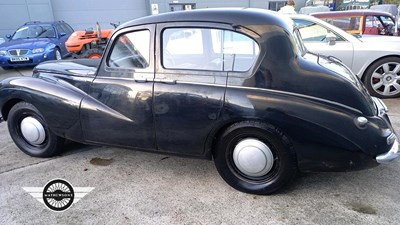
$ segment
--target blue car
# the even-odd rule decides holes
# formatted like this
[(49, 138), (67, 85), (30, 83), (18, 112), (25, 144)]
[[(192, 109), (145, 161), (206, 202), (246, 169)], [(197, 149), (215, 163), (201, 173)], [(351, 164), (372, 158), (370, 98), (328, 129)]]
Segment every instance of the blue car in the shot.
[(57, 21), (55, 22), (29, 22), (17, 29), (13, 35), (8, 35), (6, 36), (9, 41), (0, 44), (0, 66), (6, 70), (14, 67), (29, 66), (33, 66), (45, 61), (52, 60), (59, 60), (66, 56), (68, 52), (65, 46), (65, 42), (73, 32), (73, 28), (63, 21)]

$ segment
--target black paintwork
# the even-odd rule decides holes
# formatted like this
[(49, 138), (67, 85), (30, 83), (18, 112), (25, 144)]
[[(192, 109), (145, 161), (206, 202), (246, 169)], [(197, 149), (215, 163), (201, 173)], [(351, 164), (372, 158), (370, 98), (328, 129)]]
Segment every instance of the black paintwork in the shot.
[[(359, 169), (376, 165), (374, 157), (389, 150), (386, 139), (393, 130), (387, 117), (378, 117), (374, 103), (358, 79), (350, 72), (337, 73), (320, 65), (324, 60), (337, 68), (344, 68), (326, 59), (310, 54), (303, 55), (295, 46), (292, 22), (264, 10), (244, 9), (215, 9), (168, 13), (139, 19), (121, 25), (114, 33), (106, 49), (103, 60), (75, 60), (43, 63), (35, 68), (33, 78), (13, 78), (4, 80), (0, 85), (0, 101), (1, 113), (5, 120), (11, 107), (19, 101), (27, 101), (36, 106), (43, 115), (51, 130), (58, 135), (78, 142), (141, 149), (211, 159), (211, 153), (218, 135), (228, 126), (236, 122), (246, 120), (257, 120), (272, 124), (285, 133), (296, 153), (299, 167), (302, 171)], [(251, 37), (259, 43), (260, 49), (259, 58), (253, 67), (246, 73), (180, 70), (164, 69), (160, 63), (160, 32), (167, 27), (187, 26), (199, 27), (213, 27), (241, 32)], [(144, 28), (151, 31), (153, 45), (151, 49), (155, 56), (151, 59), (149, 68), (145, 70), (116, 69), (108, 68), (105, 62), (113, 42), (119, 34)], [(358, 129), (353, 120), (359, 116), (365, 116), (370, 121), (365, 129)], [(165, 77), (176, 82), (161, 82)]]

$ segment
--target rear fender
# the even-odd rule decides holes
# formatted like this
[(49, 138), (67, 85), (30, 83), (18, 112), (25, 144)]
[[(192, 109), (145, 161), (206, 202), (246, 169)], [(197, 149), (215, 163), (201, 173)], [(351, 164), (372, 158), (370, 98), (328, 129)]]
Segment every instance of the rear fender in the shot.
[[(325, 167), (329, 169), (336, 163), (336, 167), (341, 167), (366, 166), (361, 164), (355, 165), (353, 163), (364, 163), (356, 159), (365, 158), (371, 160), (377, 155), (383, 152), (387, 152), (390, 147), (387, 143), (387, 138), (390, 134), (391, 127), (389, 122), (376, 116), (364, 116), (361, 111), (338, 103), (313, 97), (277, 91), (255, 90), (252, 94), (238, 89), (228, 89), (226, 93), (225, 105), (221, 115), (222, 121), (215, 130), (215, 132), (209, 136), (208, 145), (204, 147), (209, 150), (210, 143), (215, 143), (216, 136), (221, 130), (233, 123), (245, 120), (256, 120), (265, 123), (271, 124), (279, 128), (290, 140), (296, 152), (300, 169), (311, 170), (315, 169), (308, 167), (309, 162), (321, 162), (320, 168)], [(362, 130), (355, 125), (355, 119), (361, 116), (366, 117), (369, 122)]]

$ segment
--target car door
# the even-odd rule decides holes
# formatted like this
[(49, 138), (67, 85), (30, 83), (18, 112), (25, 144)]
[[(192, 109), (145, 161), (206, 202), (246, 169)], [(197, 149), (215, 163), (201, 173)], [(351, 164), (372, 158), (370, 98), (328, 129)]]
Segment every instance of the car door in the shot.
[(223, 55), (214, 50), (220, 48), (221, 35), (217, 33), (223, 29), (231, 29), (231, 26), (208, 23), (174, 23), (174, 25), (166, 24), (157, 25), (157, 33), (161, 35), (157, 40), (157, 67), (154, 81), (154, 95), (153, 106), (157, 145), (159, 151), (179, 153), (185, 155), (203, 155), (205, 144), (216, 125), (221, 120), (220, 113), (223, 106), (227, 75), (223, 67)]
[[(307, 49), (311, 52), (320, 54), (328, 56), (333, 56), (339, 59), (346, 65), (350, 68), (353, 68), (354, 53), (354, 49), (353, 44), (342, 37), (334, 31), (319, 24), (305, 19), (298, 19), (294, 19), (294, 21), (299, 28), (303, 41)], [(327, 35), (335, 36), (335, 41), (330, 43), (327, 40)]]
[(56, 35), (57, 39), (58, 37), (57, 44), (60, 48), (62, 57), (63, 56), (66, 55), (68, 52), (66, 48), (65, 43), (67, 40), (69, 36), (68, 33), (68, 31), (65, 31), (63, 27), (59, 24), (58, 24), (55, 26), (57, 31), (57, 37)]
[(119, 146), (140, 148), (147, 149), (155, 149), (155, 143), (152, 102), (153, 83), (154, 75), (154, 25), (147, 25), (122, 30), (115, 34), (108, 45), (100, 67), (95, 78), (92, 83), (88, 96), (83, 100), (81, 108), (81, 115), (82, 127), (85, 138), (88, 142), (110, 144)]

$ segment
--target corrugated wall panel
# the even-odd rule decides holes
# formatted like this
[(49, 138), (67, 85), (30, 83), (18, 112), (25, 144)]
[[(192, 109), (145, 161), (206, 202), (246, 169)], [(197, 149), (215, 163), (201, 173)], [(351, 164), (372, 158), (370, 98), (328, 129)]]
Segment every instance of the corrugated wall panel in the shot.
[(56, 20), (63, 20), (70, 24), (75, 30), (83, 30), (90, 27), (95, 28), (95, 23), (99, 22), (102, 28), (111, 28), (110, 22), (123, 22), (140, 17), (147, 16), (149, 13), (148, 4), (148, 0), (115, 0), (111, 1), (107, 0), (70, 0), (66, 1), (56, 0), (52, 0), (53, 12)]
[(50, 21), (54, 20), (51, 4), (50, 0), (0, 0), (0, 37), (4, 37), (4, 35), (8, 34), (12, 34), (17, 28), (26, 22), (31, 21)]

